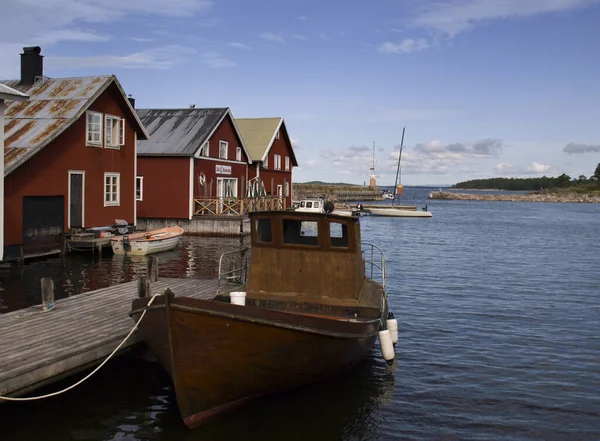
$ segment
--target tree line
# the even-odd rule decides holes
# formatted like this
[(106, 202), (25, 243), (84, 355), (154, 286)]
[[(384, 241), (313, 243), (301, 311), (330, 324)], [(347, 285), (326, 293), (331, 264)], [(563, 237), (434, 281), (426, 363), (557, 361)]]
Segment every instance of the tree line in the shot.
[(600, 163), (598, 163), (593, 174), (589, 178), (584, 175), (573, 178), (564, 173), (557, 177), (547, 177), (547, 176), (528, 178), (500, 178), (478, 179), (460, 182), (452, 186), (452, 188), (469, 189), (490, 189), (533, 191), (554, 188), (564, 188), (574, 186), (600, 185)]

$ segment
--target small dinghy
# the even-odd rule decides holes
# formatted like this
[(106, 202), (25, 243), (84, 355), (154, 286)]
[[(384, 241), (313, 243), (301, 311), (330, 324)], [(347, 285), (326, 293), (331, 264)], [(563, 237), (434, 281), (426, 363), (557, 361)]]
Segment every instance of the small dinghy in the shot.
[(178, 226), (174, 226), (165, 228), (116, 237), (110, 241), (114, 254), (146, 255), (170, 250), (174, 249), (179, 243), (184, 232), (182, 228)]

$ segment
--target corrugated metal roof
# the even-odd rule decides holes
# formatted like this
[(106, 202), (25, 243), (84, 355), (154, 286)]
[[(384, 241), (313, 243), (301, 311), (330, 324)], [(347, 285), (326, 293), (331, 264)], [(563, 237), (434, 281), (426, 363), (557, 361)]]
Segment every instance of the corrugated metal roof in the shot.
[[(123, 90), (114, 75), (100, 76), (61, 78), (45, 78), (32, 85), (23, 85), (17, 80), (1, 81), (5, 85), (29, 95), (29, 100), (20, 102), (9, 102), (5, 109), (5, 149), (4, 153), (5, 177), (47, 145), (78, 119), (95, 99), (114, 82), (123, 96), (124, 101), (129, 105)], [(139, 125), (138, 132), (145, 138), (147, 135), (132, 107), (131, 112)]]
[(193, 156), (200, 147), (208, 138), (227, 113), (229, 108), (189, 108), (185, 109), (137, 109), (137, 114), (151, 137), (147, 140), (138, 140), (137, 149), (138, 155), (177, 156)]
[(0, 99), (5, 99), (9, 100), (14, 99), (19, 101), (28, 98), (28, 95), (21, 92), (17, 90), (0, 83)]
[(265, 155), (272, 143), (275, 135), (283, 119), (279, 117), (277, 118), (236, 118), (235, 121), (242, 136), (253, 161), (262, 161)]

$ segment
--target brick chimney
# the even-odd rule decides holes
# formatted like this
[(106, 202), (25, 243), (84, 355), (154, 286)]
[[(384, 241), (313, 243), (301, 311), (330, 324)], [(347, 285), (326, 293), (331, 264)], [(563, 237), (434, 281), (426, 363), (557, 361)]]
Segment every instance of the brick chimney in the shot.
[(21, 77), (20, 84), (25, 85), (33, 85), (36, 81), (36, 77), (40, 77), (43, 76), (43, 56), (40, 55), (41, 49), (38, 45), (33, 47), (24, 47), (21, 56)]

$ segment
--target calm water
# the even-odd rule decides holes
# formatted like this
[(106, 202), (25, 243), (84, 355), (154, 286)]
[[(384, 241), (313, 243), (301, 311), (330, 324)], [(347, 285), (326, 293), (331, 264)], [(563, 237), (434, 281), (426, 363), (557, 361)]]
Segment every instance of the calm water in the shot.
[[(363, 240), (382, 246), (388, 257), (388, 287), (391, 306), (399, 321), (401, 336), (396, 349), (398, 361), (391, 369), (381, 360), (377, 346), (367, 360), (331, 381), (258, 401), (191, 432), (181, 422), (168, 377), (153, 364), (126, 358), (116, 360), (88, 382), (67, 394), (41, 402), (0, 406), (1, 440), (12, 440), (314, 440), (600, 440), (600, 242), (600, 205), (456, 201), (426, 201), (427, 189), (406, 189), (401, 203), (427, 203), (434, 219), (361, 218)], [(59, 260), (40, 262), (0, 273), (0, 298), (5, 311), (39, 302), (39, 276), (53, 276), (61, 297), (131, 279), (144, 271), (144, 261), (109, 257), (93, 264), (89, 256), (68, 257), (62, 265)], [(215, 273), (217, 253), (240, 246), (240, 240), (187, 238), (180, 250), (160, 255), (161, 276), (193, 277)], [(55, 390), (74, 381), (70, 379), (43, 392)]]

